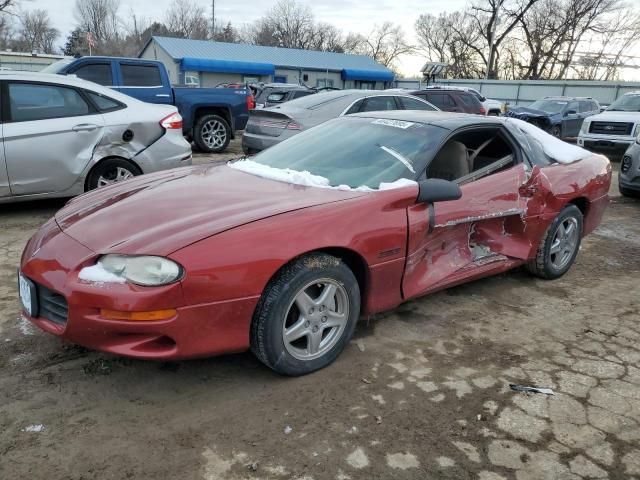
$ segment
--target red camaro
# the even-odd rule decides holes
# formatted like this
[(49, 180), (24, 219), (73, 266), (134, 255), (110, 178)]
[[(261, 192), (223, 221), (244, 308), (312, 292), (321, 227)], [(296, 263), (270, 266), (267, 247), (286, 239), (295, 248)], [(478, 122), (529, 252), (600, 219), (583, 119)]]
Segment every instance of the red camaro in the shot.
[(523, 265), (534, 274), (551, 280), (564, 274), (575, 260), (582, 237), (597, 228), (608, 202), (611, 168), (606, 158), (564, 143), (519, 120), (432, 112), (402, 111), (359, 114), (330, 121), (250, 158), (224, 165), (192, 167), (147, 175), (89, 193), (70, 201), (29, 240), (22, 257), (19, 278), (23, 314), (41, 329), (92, 349), (146, 359), (181, 359), (252, 350), (263, 363), (289, 376), (307, 373), (330, 364), (346, 346), (360, 316), (391, 309), (409, 299)]

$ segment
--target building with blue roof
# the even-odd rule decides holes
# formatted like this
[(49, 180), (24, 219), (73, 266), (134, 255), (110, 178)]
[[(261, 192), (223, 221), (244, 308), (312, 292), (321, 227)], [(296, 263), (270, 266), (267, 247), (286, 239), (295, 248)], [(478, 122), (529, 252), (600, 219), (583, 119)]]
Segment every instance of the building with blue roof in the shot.
[(391, 86), (394, 79), (394, 73), (368, 56), (230, 43), (153, 36), (142, 49), (139, 58), (158, 60), (164, 63), (174, 84), (184, 84), (187, 78), (198, 77), (200, 87), (213, 87), (222, 83), (246, 83), (268, 82), (303, 84), (313, 87), (323, 87), (369, 89), (383, 89)]

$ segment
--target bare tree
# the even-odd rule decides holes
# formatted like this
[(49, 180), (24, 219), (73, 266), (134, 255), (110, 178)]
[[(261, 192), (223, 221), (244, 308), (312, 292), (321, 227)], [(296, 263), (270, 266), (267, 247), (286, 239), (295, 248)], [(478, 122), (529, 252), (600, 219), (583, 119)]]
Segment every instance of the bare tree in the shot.
[(97, 44), (96, 53), (109, 54), (118, 54), (121, 50), (121, 27), (118, 12), (120, 5), (120, 0), (76, 0), (74, 14), (79, 24), (79, 28), (86, 33), (89, 31)]
[(170, 32), (174, 35), (182, 38), (201, 39), (206, 39), (210, 38), (210, 27), (203, 7), (199, 5), (193, 0), (174, 0), (166, 14), (165, 19), (165, 23)]
[(24, 12), (19, 15), (20, 26), (18, 31), (19, 37), (19, 42), (22, 49), (33, 52), (38, 51), (42, 53), (53, 53), (54, 49), (54, 44), (60, 33), (57, 29), (53, 28), (49, 17), (47, 11), (40, 9)]
[(400, 56), (414, 52), (415, 48), (405, 40), (404, 33), (400, 25), (395, 25), (390, 22), (386, 22), (379, 26), (375, 26), (369, 36), (365, 38), (360, 48), (360, 53), (367, 55), (371, 57), (378, 62), (389, 68), (396, 69), (396, 63)]

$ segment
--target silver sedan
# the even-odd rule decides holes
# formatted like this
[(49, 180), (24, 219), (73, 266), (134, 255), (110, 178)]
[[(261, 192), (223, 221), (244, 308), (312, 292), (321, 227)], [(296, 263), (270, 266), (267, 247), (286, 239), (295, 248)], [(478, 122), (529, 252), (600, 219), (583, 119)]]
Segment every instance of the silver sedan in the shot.
[(63, 77), (51, 74), (20, 72), (0, 72), (0, 88), (3, 100), (2, 117), (2, 140), (4, 148), (0, 150), (0, 203), (47, 197), (69, 197), (142, 174), (192, 164), (191, 146), (182, 137), (182, 119), (175, 107), (145, 103), (110, 89), (73, 77)]

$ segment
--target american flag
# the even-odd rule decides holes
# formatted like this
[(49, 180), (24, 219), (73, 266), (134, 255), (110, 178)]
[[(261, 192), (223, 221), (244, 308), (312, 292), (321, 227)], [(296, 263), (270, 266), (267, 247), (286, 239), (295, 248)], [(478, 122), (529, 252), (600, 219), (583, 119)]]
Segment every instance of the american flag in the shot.
[(86, 39), (88, 44), (90, 48), (95, 48), (96, 46), (96, 42), (94, 37), (90, 31), (87, 31), (86, 35)]

